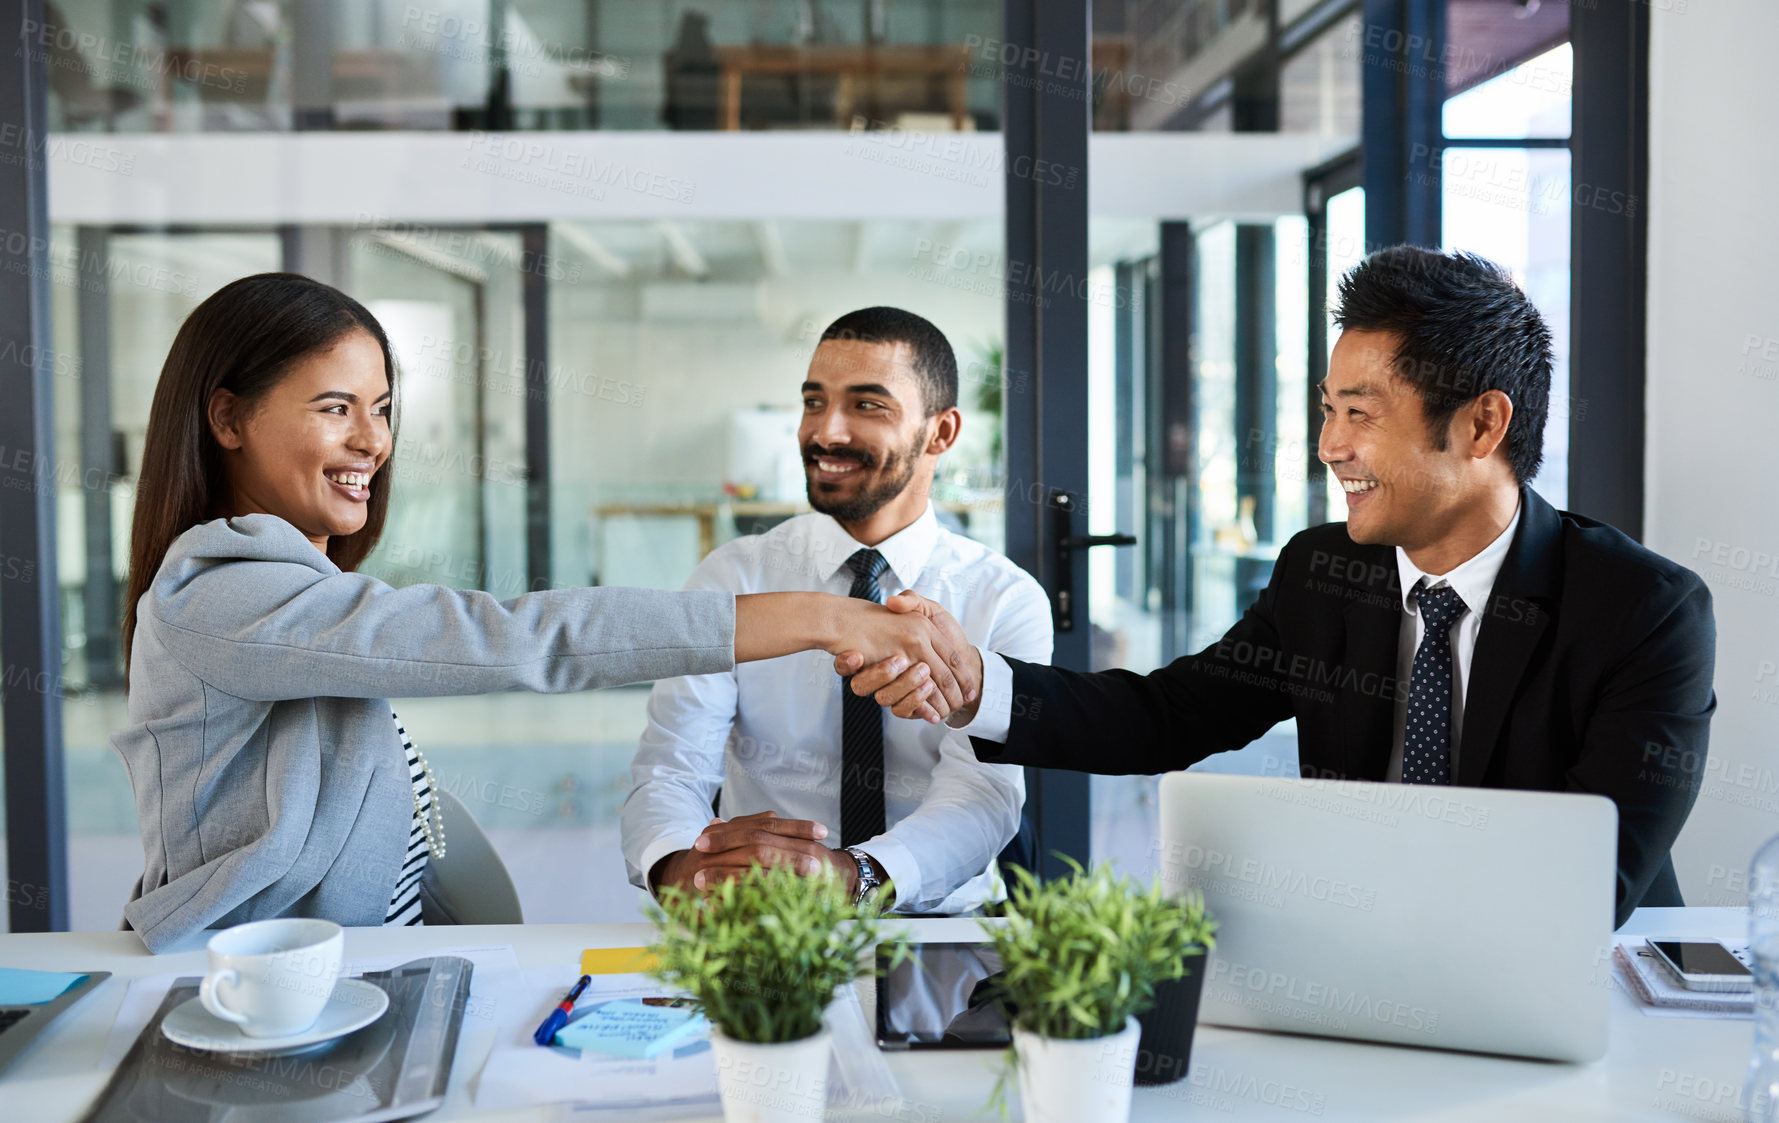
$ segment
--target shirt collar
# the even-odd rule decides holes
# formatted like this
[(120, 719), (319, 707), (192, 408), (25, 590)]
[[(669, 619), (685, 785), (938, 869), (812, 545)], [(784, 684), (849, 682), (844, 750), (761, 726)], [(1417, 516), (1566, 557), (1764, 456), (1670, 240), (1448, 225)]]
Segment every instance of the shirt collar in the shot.
[(1484, 549), (1447, 573), (1436, 577), (1425, 573), (1410, 561), (1405, 550), (1399, 546), (1395, 549), (1404, 612), (1410, 611), (1412, 594), (1417, 584), (1425, 577), (1430, 588), (1443, 583), (1451, 586), (1472, 614), (1480, 616), (1510, 547), (1524, 510), (1524, 504), (1520, 502), (1508, 526)]
[[(940, 529), (931, 501), (915, 521), (874, 547), (884, 558), (903, 589), (911, 588), (925, 567), (938, 541)], [(818, 578), (826, 582), (842, 571), (853, 554), (866, 547), (855, 539), (831, 516), (819, 515), (813, 539), (812, 561)]]

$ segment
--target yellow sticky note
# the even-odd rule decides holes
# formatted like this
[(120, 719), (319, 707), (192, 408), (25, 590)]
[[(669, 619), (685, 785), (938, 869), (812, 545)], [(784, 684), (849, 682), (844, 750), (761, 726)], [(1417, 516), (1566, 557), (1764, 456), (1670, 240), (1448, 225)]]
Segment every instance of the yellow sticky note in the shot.
[(657, 964), (657, 958), (646, 948), (636, 947), (584, 949), (581, 962), (581, 973), (587, 975), (598, 975), (640, 973), (653, 969)]

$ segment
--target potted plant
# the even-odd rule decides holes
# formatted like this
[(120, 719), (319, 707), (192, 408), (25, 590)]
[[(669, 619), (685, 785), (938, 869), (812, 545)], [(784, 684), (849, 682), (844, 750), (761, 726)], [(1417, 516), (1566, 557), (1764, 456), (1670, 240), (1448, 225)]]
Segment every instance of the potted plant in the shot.
[(906, 937), (885, 935), (877, 904), (855, 904), (838, 875), (810, 877), (785, 866), (753, 869), (705, 893), (664, 888), (652, 917), (657, 929), (655, 978), (688, 993), (710, 1023), (725, 1119), (730, 1123), (778, 1123), (822, 1118), (826, 1098), (830, 1035), (821, 1018), (840, 987), (871, 970), (869, 954), (879, 943), (894, 947), (893, 963), (906, 954)]
[(1111, 1123), (1128, 1119), (1140, 1028), (1135, 1016), (1152, 1004), (1157, 986), (1184, 976), (1190, 959), (1214, 947), (1215, 922), (1206, 911), (1201, 893), (1178, 897), (1164, 893), (1158, 880), (1145, 890), (1127, 877), (1114, 877), (1109, 865), (1087, 870), (1073, 862), (1071, 875), (1042, 884), (1028, 871), (1016, 868), (1004, 925), (989, 929), (989, 937), (1003, 964), (998, 991), (1014, 1028), (1014, 1056), (1025, 1119), (1031, 1123)]

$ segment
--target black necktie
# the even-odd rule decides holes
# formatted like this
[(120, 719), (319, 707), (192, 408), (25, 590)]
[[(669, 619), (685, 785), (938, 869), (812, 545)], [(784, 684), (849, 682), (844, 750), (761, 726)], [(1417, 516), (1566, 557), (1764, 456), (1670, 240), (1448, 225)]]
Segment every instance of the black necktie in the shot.
[(1417, 583), (1414, 595), (1426, 630), (1413, 661), (1404, 734), (1402, 783), (1451, 784), (1451, 694), (1453, 674), (1451, 627), (1467, 609), (1455, 590), (1448, 586), (1428, 590), (1424, 581)]
[[(871, 696), (859, 697), (851, 690), (851, 677), (843, 678), (842, 747), (842, 772), (840, 802), (841, 846), (854, 846), (880, 834), (885, 830), (883, 726), (883, 710)], [(855, 577), (849, 596), (882, 603), (884, 598), (877, 580), (889, 565), (875, 549), (860, 549), (846, 562)]]

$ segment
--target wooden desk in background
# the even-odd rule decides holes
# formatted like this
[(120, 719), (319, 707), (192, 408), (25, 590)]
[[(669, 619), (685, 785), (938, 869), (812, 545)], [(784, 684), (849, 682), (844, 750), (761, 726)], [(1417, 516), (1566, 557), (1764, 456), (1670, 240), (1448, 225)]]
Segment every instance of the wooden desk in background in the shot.
[(837, 76), (836, 115), (842, 126), (851, 120), (859, 82), (890, 74), (941, 76), (947, 80), (947, 100), (953, 129), (963, 130), (969, 118), (967, 107), (967, 83), (970, 76), (970, 50), (963, 45), (814, 45), (753, 45), (715, 47), (720, 77), (720, 128), (729, 131), (740, 130), (742, 79), (748, 75), (783, 75), (820, 74)]

